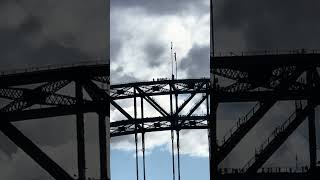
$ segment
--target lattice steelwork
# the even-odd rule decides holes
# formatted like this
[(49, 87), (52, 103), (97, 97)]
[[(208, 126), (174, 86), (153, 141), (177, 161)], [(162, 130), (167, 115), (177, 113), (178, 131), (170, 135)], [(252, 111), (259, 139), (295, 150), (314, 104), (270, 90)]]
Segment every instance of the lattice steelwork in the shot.
[[(11, 122), (70, 115), (75, 115), (77, 120), (77, 139), (78, 161), (78, 180), (86, 180), (85, 144), (84, 137), (84, 113), (95, 112), (99, 114), (100, 165), (101, 173), (101, 179), (105, 180), (110, 179), (108, 173), (109, 143), (109, 139), (107, 139), (107, 128), (105, 119), (109, 114), (109, 100), (104, 97), (109, 97), (108, 93), (110, 85), (109, 79), (109, 65), (105, 62), (91, 62), (83, 64), (76, 64), (69, 66), (53, 66), (1, 73), (0, 78), (0, 98), (8, 100), (0, 103), (5, 104), (0, 110), (1, 123), (0, 130), (4, 134), (35, 161), (54, 178), (60, 180), (76, 178), (69, 174), (48, 156), (19, 130)], [(62, 88), (66, 89), (70, 89), (74, 88), (74, 93), (64, 94), (58, 94)], [(85, 89), (90, 97), (84, 98), (83, 90)], [(75, 84), (75, 87), (70, 84)]]
[[(211, 69), (212, 79), (187, 79), (179, 80), (161, 79), (154, 81), (112, 85), (109, 90), (109, 65), (105, 64), (89, 65), (81, 65), (73, 67), (36, 71), (14, 74), (5, 74), (0, 77), (0, 96), (10, 101), (0, 111), (2, 120), (1, 131), (30, 156), (56, 179), (74, 179), (53, 161), (16, 128), (10, 123), (31, 119), (70, 115), (77, 115), (78, 159), (79, 179), (85, 179), (85, 169), (83, 129), (83, 113), (94, 112), (99, 114), (99, 126), (101, 162), (101, 179), (106, 178), (107, 171), (106, 164), (108, 156), (107, 150), (106, 129), (104, 117), (108, 115), (110, 104), (124, 115), (125, 118), (110, 123), (110, 137), (134, 134), (137, 142), (137, 134), (142, 133), (143, 153), (145, 149), (144, 134), (149, 132), (169, 130), (172, 134), (172, 144), (174, 144), (174, 131), (176, 135), (178, 156), (179, 158), (179, 130), (184, 129), (209, 129), (210, 165), (215, 169), (216, 175), (211, 171), (211, 176), (222, 179), (272, 177), (281, 177), (285, 173), (291, 177), (305, 177), (316, 172), (316, 145), (314, 108), (318, 105), (318, 99), (316, 94), (319, 89), (320, 79), (317, 69), (320, 65), (319, 54), (303, 54), (240, 56), (214, 57), (211, 62)], [(273, 106), (277, 101), (294, 100), (299, 105), (289, 118), (270, 135), (257, 150), (255, 156), (242, 168), (235, 170), (229, 170), (225, 168), (218, 169), (219, 165), (230, 153), (245, 136)], [(311, 160), (309, 169), (304, 171), (280, 170), (276, 172), (263, 169), (263, 165), (303, 121), (307, 116), (309, 123), (310, 156)], [(248, 113), (238, 119), (235, 124), (222, 139), (214, 139), (216, 115), (216, 111), (220, 103), (229, 103), (232, 102), (257, 102)], [(71, 82), (76, 83), (75, 95), (64, 95), (58, 93), (60, 89), (68, 87)], [(121, 104), (121, 100), (131, 100), (134, 104), (134, 114), (130, 115)], [(145, 103), (149, 104), (160, 115), (146, 116)], [(160, 97), (169, 97), (170, 107), (165, 107), (156, 99)], [(195, 113), (202, 104), (206, 108), (205, 113), (200, 115)], [(180, 178), (180, 161), (178, 157), (178, 169), (172, 173), (178, 173)], [(83, 88), (90, 97), (83, 99)], [(29, 84), (33, 84), (33, 88), (23, 88)], [(141, 112), (138, 117), (138, 108)], [(137, 101), (140, 100), (139, 107)], [(173, 155), (173, 164), (175, 163)]]
[[(138, 153), (137, 140), (137, 134), (141, 133), (143, 157), (143, 173), (144, 179), (146, 178), (145, 157), (145, 133), (149, 132), (162, 131), (166, 130), (171, 131), (173, 174), (174, 178), (177, 173), (180, 180), (180, 130), (185, 129), (207, 129), (209, 116), (209, 89), (210, 84), (209, 79), (184, 79), (180, 80), (174, 79), (159, 79), (155, 81), (111, 85), (110, 91), (111, 103), (114, 107), (122, 113), (126, 119), (121, 119), (110, 123), (110, 131), (111, 137), (133, 134), (135, 135), (136, 153)], [(133, 103), (134, 112), (133, 116), (122, 107), (118, 101), (122, 100), (128, 100)], [(150, 117), (146, 116), (147, 112), (145, 103), (152, 107), (160, 115), (152, 114)], [(174, 155), (175, 150), (174, 142), (175, 138), (176, 140), (178, 158), (177, 162), (179, 167), (175, 170), (175, 163), (176, 163)], [(170, 107), (166, 107), (155, 98), (167, 98), (168, 103)], [(205, 113), (199, 115), (195, 112), (199, 111), (201, 105), (205, 105)], [(138, 169), (138, 156), (136, 156), (137, 179), (139, 175)], [(140, 117), (138, 117), (138, 109), (139, 111)], [(138, 105), (137, 100), (141, 103)], [(174, 136), (176, 133), (176, 139)]]
[[(311, 159), (310, 170), (302, 172), (300, 170), (298, 176), (305, 177), (306, 173), (311, 173), (316, 167), (315, 143), (314, 122), (313, 113), (318, 101), (316, 94), (318, 90), (320, 81), (317, 69), (320, 65), (319, 54), (309, 53), (277, 55), (267, 54), (252, 56), (216, 56), (211, 62), (212, 82), (208, 79), (193, 79), (175, 80), (161, 79), (156, 81), (111, 85), (111, 103), (127, 118), (112, 122), (110, 132), (112, 137), (124, 135), (142, 133), (142, 137), (147, 132), (168, 130), (178, 132), (182, 129), (209, 129), (210, 163), (215, 170), (211, 170), (211, 177), (220, 179), (247, 178), (258, 178), (267, 172), (260, 170), (266, 161), (307, 117), (313, 123), (309, 123), (310, 133), (310, 155)], [(263, 144), (252, 159), (243, 167), (233, 171), (229, 171), (222, 167), (218, 168), (220, 164), (249, 132), (278, 101), (287, 101), (292, 100), (298, 102), (307, 100), (309, 104), (296, 110)], [(214, 135), (216, 131), (216, 112), (220, 103), (232, 103), (235, 102), (257, 102), (244, 116), (240, 117), (232, 127), (222, 139), (216, 139)], [(138, 98), (142, 99), (140, 104), (147, 101), (161, 116), (144, 117), (143, 107), (138, 107), (137, 102)], [(125, 99), (134, 102), (134, 115), (132, 116), (116, 102)], [(162, 96), (170, 96), (170, 110), (166, 111), (163, 105), (153, 98)], [(206, 104), (207, 110), (204, 115), (193, 115), (194, 111), (202, 104)], [(180, 114), (181, 110), (190, 102), (194, 103), (187, 114)], [(269, 177), (282, 177), (281, 172), (269, 171)], [(203, 97), (194, 102), (190, 100), (198, 93)], [(183, 98), (184, 102), (177, 106), (175, 98)], [(141, 116), (137, 117), (137, 109), (142, 110)], [(179, 143), (179, 137), (177, 133), (177, 148)], [(292, 175), (297, 178), (297, 172)]]
[[(211, 58), (211, 71), (212, 83), (211, 95), (214, 100), (215, 105), (210, 105), (219, 108), (219, 103), (246, 102), (257, 102), (248, 113), (238, 119), (235, 124), (222, 139), (215, 139), (217, 143), (211, 143), (209, 147), (214, 149), (216, 153), (210, 162), (216, 174), (211, 172), (211, 179), (275, 179), (297, 179), (308, 178), (316, 174), (317, 164), (316, 148), (315, 109), (318, 104), (318, 99), (316, 93), (319, 89), (320, 80), (318, 70), (320, 63), (319, 59), (320, 55), (311, 51), (301, 50), (294, 53), (250, 55), (215, 56)], [(255, 155), (242, 167), (232, 170), (219, 166), (219, 165), (248, 133), (267, 113), (272, 108), (276, 102), (289, 100), (296, 101), (296, 104), (300, 104), (292, 114), (288, 114), (288, 119), (283, 122), (283, 124), (276, 128), (271, 134), (255, 151)], [(297, 171), (287, 168), (286, 170), (265, 168), (263, 166), (265, 163), (306, 118), (309, 120), (309, 136), (310, 166), (306, 169), (302, 171)], [(216, 117), (211, 117), (210, 121), (217, 121)], [(217, 109), (212, 109), (216, 112), (210, 113), (216, 115)], [(211, 130), (216, 133), (216, 128)]]

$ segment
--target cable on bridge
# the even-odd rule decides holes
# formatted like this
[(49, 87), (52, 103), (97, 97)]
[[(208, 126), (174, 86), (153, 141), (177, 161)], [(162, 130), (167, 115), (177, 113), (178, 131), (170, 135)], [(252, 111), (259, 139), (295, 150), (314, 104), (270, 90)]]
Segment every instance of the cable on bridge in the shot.
[[(139, 166), (138, 151), (138, 144), (137, 129), (137, 121), (135, 124), (135, 142), (136, 158), (136, 176), (137, 180), (139, 180)], [(137, 108), (136, 103), (137, 105), (136, 100), (136, 89), (134, 89), (134, 114), (135, 122), (137, 118)]]
[(170, 86), (170, 109), (171, 119), (172, 117), (171, 122), (171, 137), (172, 153), (172, 166), (173, 180), (175, 180), (175, 165), (174, 150), (174, 119), (172, 118), (173, 114), (173, 109), (172, 98), (173, 100), (172, 95), (172, 86)]
[[(142, 122), (142, 145), (143, 161), (143, 174), (144, 180), (146, 180), (146, 176), (145, 163), (145, 135), (144, 126), (144, 122)], [(142, 120), (144, 118), (143, 103), (143, 97), (141, 97), (141, 116)]]

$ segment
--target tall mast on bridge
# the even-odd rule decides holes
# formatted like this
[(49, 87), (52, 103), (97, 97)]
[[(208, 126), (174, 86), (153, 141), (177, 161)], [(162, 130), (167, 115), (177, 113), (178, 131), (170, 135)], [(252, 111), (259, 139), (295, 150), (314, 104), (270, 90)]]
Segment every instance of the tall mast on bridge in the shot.
[(177, 61), (176, 52), (174, 52), (174, 56), (176, 68), (176, 79), (178, 79), (178, 75), (177, 66)]
[(173, 70), (173, 42), (171, 42), (171, 59), (172, 71), (171, 76), (172, 74), (172, 81), (174, 79)]

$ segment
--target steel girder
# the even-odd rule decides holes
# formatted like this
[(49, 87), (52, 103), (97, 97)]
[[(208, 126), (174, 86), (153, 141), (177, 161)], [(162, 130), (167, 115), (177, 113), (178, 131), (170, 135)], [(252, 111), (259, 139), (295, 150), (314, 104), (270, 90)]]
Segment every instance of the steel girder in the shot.
[[(259, 116), (254, 118), (258, 121), (272, 106), (276, 101), (298, 99), (306, 99), (314, 94), (316, 91), (307, 88), (306, 84), (296, 81), (296, 80), (306, 68), (298, 69), (294, 66), (277, 66), (273, 68), (272, 74), (266, 83), (260, 85), (263, 87), (268, 87), (268, 89), (258, 89), (249, 83), (249, 88), (239, 88), (232, 85), (234, 88), (223, 87), (219, 87), (211, 92), (211, 95), (214, 96), (219, 103), (224, 102), (239, 102), (254, 101), (267, 102), (266, 100), (274, 99), (274, 103), (264, 103), (269, 104), (267, 108), (261, 108), (265, 110)], [(159, 120), (155, 125), (159, 127), (149, 128), (149, 131), (154, 130), (158, 131), (162, 128), (166, 129), (168, 126), (167, 122), (171, 118), (176, 119), (181, 119), (181, 122), (178, 122), (178, 126), (174, 127), (177, 131), (179, 128), (179, 124), (184, 123), (185, 118), (181, 118), (169, 117), (169, 113), (164, 111), (162, 107), (151, 97), (155, 96), (175, 94), (189, 94), (190, 99), (187, 99), (178, 110), (179, 112), (183, 108), (185, 104), (189, 102), (194, 94), (205, 93), (209, 94), (209, 79), (187, 79), (183, 80), (161, 80), (157, 81), (112, 85), (111, 88), (111, 97), (114, 101), (122, 99), (128, 99), (136, 97), (142, 97), (154, 107), (158, 112), (164, 116), (163, 118), (157, 117), (150, 117), (150, 119), (164, 120), (162, 125)], [(133, 134), (134, 122), (127, 121), (127, 124), (123, 124), (120, 126), (115, 122), (111, 122), (111, 136), (116, 136), (126, 134)], [(204, 101), (207, 97), (205, 96), (196, 103), (187, 116), (190, 116)], [(247, 76), (237, 73), (234, 77), (240, 77), (245, 79)], [(170, 91), (171, 85), (175, 87), (172, 93)], [(204, 128), (203, 123), (198, 129)], [(138, 93), (134, 94), (134, 89), (136, 89)], [(251, 125), (250, 128), (246, 128), (248, 132), (252, 127)], [(279, 86), (280, 82), (283, 82), (283, 85)], [(291, 79), (288, 83), (288, 79)], [(147, 120), (149, 118), (143, 118)], [(126, 122), (124, 119), (122, 122)], [(188, 128), (185, 125), (184, 128)]]
[(1, 131), (11, 140), (34, 160), (51, 175), (56, 179), (63, 180), (73, 180), (73, 178), (66, 172), (48, 156), (43, 152), (30, 140), (25, 136), (14, 126), (10, 123), (9, 122), (5, 123), (1, 123), (0, 128)]
[[(139, 97), (142, 98), (150, 104), (163, 117), (145, 117), (142, 119), (131, 119), (111, 122), (111, 137), (136, 133), (135, 127), (139, 126), (138, 133), (167, 130), (193, 129), (207, 129), (207, 115), (195, 116), (191, 116), (194, 112), (204, 101), (209, 96), (207, 95), (202, 97), (192, 108), (187, 115), (181, 115), (179, 114), (186, 106), (197, 94), (202, 93), (202, 94), (208, 92), (209, 83), (209, 79), (187, 79), (185, 80), (164, 80), (148, 82), (126, 84), (124, 85), (115, 85), (111, 86), (111, 97), (114, 101), (122, 99), (127, 99)], [(178, 99), (179, 94), (186, 94), (186, 93), (190, 94), (183, 100), (183, 103), (173, 112), (167, 112), (152, 96), (176, 95)]]
[[(208, 92), (208, 88), (202, 85), (204, 84), (208, 84), (209, 83), (209, 79), (185, 79), (181, 80), (161, 80), (145, 82), (141, 82), (124, 84), (111, 85), (110, 91), (110, 95), (112, 99), (116, 100), (121, 99), (126, 99), (133, 98), (134, 96), (133, 90), (138, 88), (144, 93), (138, 94), (137, 93), (136, 97), (149, 96), (166, 95), (170, 94), (170, 87), (173, 86), (177, 89), (172, 93), (177, 94), (181, 94), (200, 93), (204, 93)], [(203, 88), (198, 88), (200, 86)]]
[[(56, 92), (65, 87), (72, 81), (77, 82), (87, 80), (93, 80), (99, 82), (99, 83), (109, 83), (109, 65), (105, 64), (94, 64), (96, 65), (64, 67), (57, 69), (35, 69), (35, 71), (24, 71), (20, 73), (12, 74), (0, 74), (0, 98), (11, 100), (11, 102), (0, 109), (0, 116), (1, 120), (0, 125), (0, 130), (10, 139), (33, 159), (53, 177), (56, 179), (74, 179), (43, 152), (16, 128), (9, 122), (13, 122), (32, 119), (44, 118), (68, 115), (74, 115), (89, 112), (98, 112), (101, 108), (101, 101), (78, 99), (73, 95), (67, 95), (59, 94)], [(31, 85), (32, 87), (37, 86), (35, 89), (26, 88)]]
[[(261, 108), (256, 108), (254, 114), (259, 114), (260, 117), (253, 115), (257, 121), (268, 111), (276, 101), (287, 100), (302, 100), (312, 99), (316, 102), (319, 103), (316, 93), (319, 89), (319, 75), (316, 68), (320, 66), (320, 62), (317, 60), (320, 56), (319, 54), (297, 54), (293, 55), (286, 55), (276, 56), (272, 55), (252, 56), (251, 57), (245, 56), (221, 57), (216, 57), (211, 60), (211, 71), (213, 75), (214, 82), (218, 82), (214, 87), (211, 94), (224, 100), (217, 102), (237, 102), (245, 100), (250, 100), (251, 96), (257, 98), (257, 101), (264, 102)], [(278, 138), (276, 143), (267, 147), (261, 155), (259, 154), (248, 163), (248, 167), (243, 168), (241, 172), (256, 173), (264, 163), (279, 147), (292, 132), (296, 128), (289, 128), (283, 136)], [(219, 148), (221, 151), (217, 158), (221, 162), (226, 155), (230, 152), (232, 148), (237, 143), (227, 143), (233, 141), (240, 141), (244, 136), (234, 132), (243, 132), (248, 131), (254, 126), (245, 128), (241, 124), (242, 117), (237, 123), (235, 130), (231, 134), (230, 138), (223, 143)], [(311, 82), (318, 85), (311, 87), (307, 84), (305, 75), (303, 73), (313, 70), (317, 79)], [(220, 77), (223, 77), (222, 81), (227, 82), (228, 86), (219, 82)], [(225, 95), (231, 95), (230, 92), (235, 93), (233, 97)], [(302, 117), (295, 121), (302, 121)], [(222, 88), (226, 92), (221, 92)], [(260, 112), (263, 108), (265, 112)], [(226, 148), (229, 144), (230, 148)], [(293, 80), (289, 81), (290, 77)]]
[[(217, 163), (219, 164), (245, 136), (259, 121), (271, 108), (277, 101), (274, 97), (269, 99), (258, 103), (243, 117), (238, 120), (235, 126), (234, 126), (227, 132), (231, 134), (226, 134), (223, 139), (223, 143), (218, 149), (218, 158)], [(303, 69), (297, 67), (295, 68), (289, 68), (289, 71), (284, 71), (278, 75), (282, 77), (282, 79), (279, 79), (279, 83), (278, 86), (274, 87), (274, 92), (278, 92), (289, 87), (292, 82), (296, 82), (297, 78), (303, 73)]]
[(64, 80), (66, 80), (85, 79), (87, 78), (105, 82), (109, 82), (109, 75), (105, 75), (110, 72), (109, 64), (102, 64), (80, 65), (82, 64), (76, 65), (72, 65), (59, 68), (50, 67), (42, 68), (36, 68), (29, 70), (25, 70), (17, 72), (7, 73), (0, 73), (0, 87), (20, 86), (22, 85), (42, 83)]
[(313, 111), (316, 106), (316, 104), (308, 104), (307, 106), (302, 109), (298, 109), (292, 114), (290, 116), (283, 124), (278, 127), (272, 132), (271, 136), (266, 139), (261, 145), (259, 149), (256, 152), (255, 156), (249, 160), (247, 164), (242, 168), (243, 172), (250, 173), (256, 173), (262, 166), (271, 156), (285, 141), (299, 126), (309, 114)]
[(158, 131), (171, 130), (172, 128), (172, 120), (178, 124), (180, 125), (174, 129), (178, 130), (183, 129), (206, 129), (208, 128), (207, 124), (208, 116), (206, 115), (199, 116), (195, 115), (193, 116), (178, 116), (172, 117), (168, 116), (160, 117), (149, 117), (141, 119), (142, 118), (138, 118), (134, 120), (123, 120), (112, 122), (111, 121), (110, 127), (110, 131), (111, 137), (133, 134), (135, 133), (135, 125), (137, 124), (141, 126), (144, 125), (143, 131), (138, 129), (137, 133), (150, 132)]
[[(190, 118), (185, 122), (186, 118), (180, 118), (184, 116), (176, 118), (168, 116), (169, 112), (163, 112), (160, 104), (150, 97), (154, 96), (165, 95), (171, 95), (168, 89), (159, 93), (155, 87), (161, 86), (162, 89), (169, 87), (170, 83), (168, 79), (167, 81), (134, 83), (119, 85), (111, 85), (111, 98), (114, 102), (123, 99), (130, 99), (134, 97), (133, 89), (137, 89), (136, 97), (142, 97), (154, 107), (161, 114), (165, 117), (148, 117), (151, 119), (156, 119), (159, 121), (155, 124), (149, 126), (148, 132), (168, 129), (169, 124), (168, 123), (170, 118), (176, 119), (178, 126), (174, 129), (179, 130), (179, 124), (186, 123), (182, 129), (206, 129), (206, 124), (202, 124), (198, 127), (192, 126), (188, 127), (187, 124), (194, 124)], [(261, 90), (249, 90), (245, 92), (241, 91), (229, 92), (215, 90), (211, 93), (216, 98), (218, 102), (236, 102), (261, 101), (261, 102), (272, 99), (280, 100), (306, 99), (316, 92), (316, 90), (307, 89), (306, 86), (298, 90), (291, 90), (291, 85), (296, 83), (296, 81), (292, 81), (292, 83), (288, 85), (288, 89), (281, 89), (281, 91)], [(120, 125), (116, 122), (111, 122), (111, 135), (112, 137), (121, 135), (134, 134), (134, 127), (135, 123), (132, 117), (126, 113), (125, 113), (128, 120), (121, 120), (122, 124)], [(202, 94), (210, 92), (206, 86), (201, 86), (200, 83), (208, 83), (209, 79), (199, 79), (197, 83), (197, 79), (192, 79), (191, 82), (197, 84), (197, 88), (188, 89), (173, 91), (172, 94), (189, 94), (190, 99), (193, 94)], [(208, 95), (204, 95), (193, 107), (186, 116), (191, 116), (194, 111), (204, 102)], [(186, 88), (191, 87), (189, 82), (186, 80), (175, 81), (180, 84), (184, 83), (183, 87)], [(125, 110), (118, 105), (117, 109), (121, 109), (123, 115)], [(201, 118), (206, 119), (206, 114)], [(186, 103), (190, 101), (187, 97)], [(149, 118), (144, 118), (147, 122)], [(163, 119), (163, 124), (159, 122)], [(142, 123), (138, 121), (138, 125)], [(174, 82), (170, 84), (175, 84)]]

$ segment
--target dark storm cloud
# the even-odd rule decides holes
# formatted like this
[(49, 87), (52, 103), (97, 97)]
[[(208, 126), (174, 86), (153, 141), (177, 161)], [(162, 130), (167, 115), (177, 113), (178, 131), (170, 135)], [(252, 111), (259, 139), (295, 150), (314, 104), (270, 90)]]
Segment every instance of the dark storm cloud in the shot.
[[(18, 68), (25, 68), (53, 64), (63, 64), (76, 63), (82, 61), (108, 59), (109, 53), (109, 11), (108, 0), (57, 0), (53, 1), (49, 0), (1, 0), (0, 5), (0, 70), (8, 70)], [(63, 157), (68, 151), (76, 149), (75, 118), (70, 116), (49, 119), (35, 120), (16, 123), (15, 126), (21, 130), (29, 138), (43, 150), (56, 160), (57, 156), (60, 160), (60, 165), (69, 170), (76, 165), (69, 157)], [(46, 179), (47, 176), (42, 175), (45, 171), (37, 165), (24, 153), (16, 150), (19, 149), (0, 132), (0, 168), (7, 167), (8, 171), (1, 173), (0, 179), (10, 179), (14, 180), (23, 178), (27, 180)], [(87, 149), (93, 149), (92, 145), (97, 143), (96, 129), (97, 129), (97, 117), (92, 115), (87, 115), (85, 120)], [(94, 157), (97, 153), (87, 153), (89, 159), (93, 161)], [(89, 166), (87, 171), (95, 171), (96, 167)], [(3, 102), (1, 99), (1, 107)]]
[[(320, 31), (320, 26), (318, 22), (320, 2), (315, 0), (306, 1), (300, 0), (283, 0), (279, 1), (275, 0), (247, 0), (243, 1), (225, 0), (217, 0), (215, 4), (215, 24), (216, 32), (215, 36), (219, 36), (219, 31), (224, 31), (220, 29), (240, 31), (245, 40), (247, 49), (263, 49), (286, 48), (319, 48), (320, 44), (320, 37), (318, 34)], [(219, 46), (220, 42), (216, 42), (216, 46)]]
[(26, 37), (28, 37), (28, 33), (24, 31), (2, 30), (4, 31), (0, 31), (0, 37), (3, 41), (8, 42), (7, 44), (3, 43), (0, 44), (0, 56), (2, 60), (1, 65), (1, 70), (5, 70), (29, 66), (38, 66), (50, 64), (63, 64), (69, 62), (74, 62), (88, 60), (92, 59), (86, 54), (80, 51), (79, 49), (70, 47), (65, 47), (53, 41), (48, 41), (44, 43), (41, 47), (33, 47)]
[(204, 4), (204, 0), (195, 0), (197, 1), (191, 0), (111, 0), (111, 6), (116, 7), (135, 8), (141, 8), (145, 9), (148, 13), (153, 14), (159, 15), (172, 14), (176, 14), (177, 12), (181, 12), (185, 10), (185, 9), (196, 8), (201, 11), (206, 11), (208, 10), (208, 6)]
[(0, 33), (1, 40), (0, 47), (1, 69), (10, 68), (20, 66), (25, 67), (29, 65), (35, 66), (45, 64), (53, 64), (94, 60), (105, 59), (109, 56), (109, 42), (108, 34), (109, 34), (107, 6), (105, 1), (97, 0), (88, 2), (71, 0), (67, 1), (43, 1), (33, 0), (29, 1), (23, 0), (18, 1), (2, 1), (0, 24)]
[(209, 46), (199, 46), (195, 45), (189, 52), (186, 58), (182, 59), (181, 62), (179, 69), (180, 68), (187, 71), (187, 74), (188, 78), (196, 78), (207, 77), (209, 73)]

